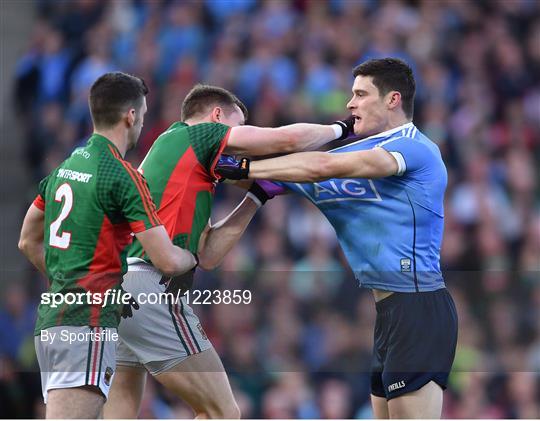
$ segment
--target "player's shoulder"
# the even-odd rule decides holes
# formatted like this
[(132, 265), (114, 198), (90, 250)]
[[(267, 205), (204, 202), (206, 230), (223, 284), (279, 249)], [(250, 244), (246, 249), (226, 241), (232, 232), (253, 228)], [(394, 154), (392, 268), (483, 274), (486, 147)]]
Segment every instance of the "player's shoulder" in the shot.
[(187, 132), (187, 129), (189, 126), (182, 122), (176, 121), (178, 122), (173, 122), (169, 127), (158, 136), (158, 139), (184, 132)]
[(123, 158), (117, 150), (112, 148), (109, 150), (104, 150), (100, 151), (97, 175), (99, 182), (113, 185), (119, 183), (130, 183), (141, 178), (142, 176), (131, 164)]
[(230, 128), (230, 127), (222, 123), (208, 122), (191, 125), (186, 127), (191, 136), (194, 136), (195, 138), (199, 138), (211, 136), (218, 136), (222, 137)]
[(407, 128), (394, 133), (388, 137), (376, 142), (375, 147), (379, 147), (392, 144), (393, 143), (401, 143), (408, 144), (419, 151), (429, 151), (440, 155), (439, 146), (415, 126), (412, 125)]
[(178, 142), (182, 138), (188, 141), (195, 142), (207, 139), (215, 134), (219, 134), (227, 130), (229, 127), (219, 123), (206, 122), (193, 125), (188, 125), (183, 122), (175, 122), (159, 135), (155, 142), (155, 144), (163, 146), (173, 142), (176, 146)]
[(419, 130), (416, 130), (412, 139), (412, 141), (416, 142), (425, 146), (432, 154), (438, 158), (442, 158), (441, 152), (438, 144), (431, 139), (425, 134)]

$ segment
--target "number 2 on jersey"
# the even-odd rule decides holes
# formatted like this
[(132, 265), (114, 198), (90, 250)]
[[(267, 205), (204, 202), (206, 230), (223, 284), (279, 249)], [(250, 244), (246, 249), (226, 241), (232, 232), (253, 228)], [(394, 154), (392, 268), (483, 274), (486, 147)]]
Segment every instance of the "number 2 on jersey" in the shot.
[(50, 226), (50, 237), (49, 242), (50, 246), (62, 249), (67, 249), (69, 246), (71, 238), (71, 232), (61, 232), (61, 235), (58, 234), (61, 224), (68, 217), (73, 205), (73, 193), (69, 183), (64, 183), (56, 190), (55, 197), (55, 202), (62, 202), (62, 198), (64, 202), (59, 215), (56, 220), (53, 221)]

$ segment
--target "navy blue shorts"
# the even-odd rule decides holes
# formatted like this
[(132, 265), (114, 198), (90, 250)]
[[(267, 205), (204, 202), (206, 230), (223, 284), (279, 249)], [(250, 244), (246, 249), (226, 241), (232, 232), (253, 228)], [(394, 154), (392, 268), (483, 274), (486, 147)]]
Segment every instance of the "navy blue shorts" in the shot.
[(432, 380), (445, 389), (454, 358), (457, 339), (457, 315), (454, 303), (448, 291), (444, 288), (436, 291), (413, 293), (396, 293), (376, 303), (377, 314), (374, 338), (374, 350), (371, 379), (371, 394), (388, 400), (419, 389)]

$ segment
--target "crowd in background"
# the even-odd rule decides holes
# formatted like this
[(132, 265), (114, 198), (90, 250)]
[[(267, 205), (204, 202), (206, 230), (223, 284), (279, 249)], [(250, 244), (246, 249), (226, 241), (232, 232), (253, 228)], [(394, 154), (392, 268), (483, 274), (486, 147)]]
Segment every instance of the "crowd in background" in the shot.
[[(540, 418), (540, 222), (539, 179), (540, 145), (540, 4), (534, 0), (425, 0), (411, 1), (298, 0), (112, 1), (84, 0), (62, 1), (36, 0), (38, 15), (27, 50), (16, 67), (13, 98), (25, 137), (26, 163), (35, 183), (28, 190), (23, 208), (31, 201), (37, 182), (90, 136), (91, 122), (86, 102), (90, 85), (105, 71), (122, 70), (144, 78), (149, 87), (148, 110), (138, 149), (128, 156), (137, 165), (160, 132), (179, 119), (181, 100), (197, 81), (218, 85), (235, 92), (249, 107), (249, 125), (274, 126), (300, 121), (326, 123), (345, 115), (352, 82), (351, 68), (368, 58), (392, 56), (402, 58), (413, 67), (417, 81), (414, 123), (440, 147), (450, 175), (445, 208), (445, 231), (441, 256), (448, 286), (456, 302), (460, 321), (459, 345), (442, 416), (461, 418)], [(244, 417), (285, 418), (332, 418), (369, 417), (369, 372), (375, 312), (372, 295), (358, 288), (346, 264), (331, 227), (311, 204), (298, 197), (277, 197), (263, 207), (241, 241), (216, 272), (197, 274), (197, 288), (250, 289), (254, 300), (248, 305), (217, 305), (195, 306), (205, 329), (224, 362)], [(32, 271), (27, 278), (5, 287), (0, 315), (0, 415), (30, 417), (44, 415), (32, 337), (38, 299), (45, 286)], [(191, 417), (189, 409), (153, 381), (148, 382), (141, 414), (144, 418)], [(226, 215), (244, 195), (237, 189), (219, 185), (213, 219)]]

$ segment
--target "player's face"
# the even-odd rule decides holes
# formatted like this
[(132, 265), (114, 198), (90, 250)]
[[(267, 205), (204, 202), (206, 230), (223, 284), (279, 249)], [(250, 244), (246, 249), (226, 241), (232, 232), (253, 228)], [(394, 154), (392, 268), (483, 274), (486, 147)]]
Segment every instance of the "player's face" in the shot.
[(233, 106), (233, 111), (226, 112), (222, 112), (221, 115), (220, 122), (228, 126), (233, 127), (245, 124), (245, 117), (243, 113), (240, 108), (236, 105)]
[(354, 133), (361, 137), (367, 137), (387, 130), (390, 116), (388, 108), (386, 104), (386, 96), (381, 98), (378, 88), (373, 84), (371, 76), (357, 76), (352, 87), (353, 95), (347, 106), (347, 107), (356, 118), (354, 129)]
[(129, 134), (128, 135), (129, 139), (129, 143), (128, 148), (131, 149), (135, 147), (137, 143), (143, 126), (144, 120), (144, 116), (147, 110), (146, 98), (143, 96), (143, 101), (139, 111), (135, 111), (135, 119), (133, 125), (129, 130)]

